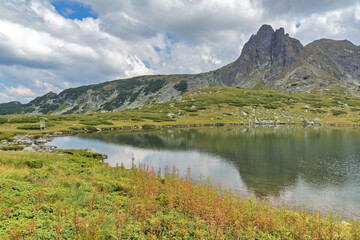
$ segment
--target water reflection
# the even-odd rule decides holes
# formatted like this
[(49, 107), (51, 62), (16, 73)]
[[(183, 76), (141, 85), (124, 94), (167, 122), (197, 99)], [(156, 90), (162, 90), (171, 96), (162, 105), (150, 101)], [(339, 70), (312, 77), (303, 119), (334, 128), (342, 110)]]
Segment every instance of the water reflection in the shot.
[(175, 164), (182, 174), (186, 174), (186, 169), (190, 166), (192, 170), (192, 176), (197, 179), (201, 173), (204, 177), (209, 176), (213, 183), (227, 185), (244, 193), (249, 192), (259, 196), (270, 196), (274, 204), (279, 202), (294, 206), (301, 206), (305, 204), (311, 208), (326, 211), (331, 209), (347, 217), (353, 215), (359, 219), (360, 187), (360, 147), (359, 129), (349, 128), (313, 128), (291, 127), (236, 127), (185, 129), (168, 129), (123, 133), (105, 133), (71, 137), (58, 138), (52, 143), (62, 148), (72, 148), (93, 147), (99, 151), (109, 155), (109, 164), (114, 166), (122, 161), (127, 167), (131, 166), (131, 158), (133, 154), (137, 162), (142, 162), (157, 168)]

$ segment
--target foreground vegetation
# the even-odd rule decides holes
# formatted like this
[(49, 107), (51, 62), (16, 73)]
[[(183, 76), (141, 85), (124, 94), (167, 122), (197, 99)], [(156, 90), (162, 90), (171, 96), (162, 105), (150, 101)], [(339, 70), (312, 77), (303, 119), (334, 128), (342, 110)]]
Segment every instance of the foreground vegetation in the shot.
[[(175, 100), (138, 109), (134, 109), (112, 113), (71, 114), (61, 115), (9, 115), (0, 117), (0, 140), (2, 140), (0, 154), (0, 239), (131, 239), (157, 238), (172, 239), (360, 239), (360, 226), (358, 222), (342, 223), (330, 215), (325, 220), (316, 213), (310, 214), (271, 207), (266, 201), (242, 198), (233, 193), (210, 186), (207, 181), (196, 184), (189, 180), (189, 175), (182, 178), (176, 172), (165, 169), (161, 172), (141, 166), (128, 170), (122, 167), (113, 168), (103, 163), (101, 154), (72, 150), (59, 150), (49, 153), (33, 153), (17, 152), (24, 147), (8, 144), (16, 134), (32, 133), (37, 138), (41, 138), (41, 134), (49, 132), (88, 130), (138, 126), (145, 128), (156, 126), (170, 126), (194, 124), (224, 124), (235, 123), (239, 124), (270, 123), (301, 123), (305, 120), (312, 121), (318, 124), (360, 124), (360, 98), (350, 97), (328, 93), (324, 95), (302, 94), (288, 94), (269, 91), (247, 90), (235, 88), (213, 87), (183, 94), (182, 100)], [(46, 130), (40, 130), (39, 120), (46, 120)]]
[(111, 167), (103, 163), (101, 155), (78, 150), (58, 150), (51, 153), (38, 153), (0, 152), (0, 236), (4, 239), (155, 239), (307, 239), (360, 239), (360, 226), (358, 222), (344, 223), (337, 221), (331, 215), (324, 220), (317, 214), (310, 215), (304, 212), (298, 212), (271, 207), (266, 201), (259, 201), (252, 198), (247, 200), (203, 181), (196, 185), (189, 179), (189, 175), (182, 178), (178, 176), (177, 171), (166, 168), (162, 172), (142, 166), (127, 170), (122, 167)]
[[(65, 131), (74, 131), (84, 129), (106, 128), (142, 126), (148, 127), (153, 126), (199, 124), (223, 124), (236, 123), (251, 124), (264, 122), (295, 123), (301, 123), (306, 120), (319, 124), (360, 124), (360, 98), (347, 96), (337, 93), (317, 94), (308, 94), (304, 93), (292, 94), (280, 93), (272, 91), (256, 90), (248, 90), (231, 87), (214, 87), (185, 93), (181, 100), (173, 100), (165, 103), (148, 106), (141, 109), (133, 109), (120, 112), (108, 113), (75, 114), (57, 115), (10, 115), (0, 117), (0, 139), (6, 139), (17, 133), (35, 133)], [(39, 120), (46, 120), (46, 131), (40, 131)]]

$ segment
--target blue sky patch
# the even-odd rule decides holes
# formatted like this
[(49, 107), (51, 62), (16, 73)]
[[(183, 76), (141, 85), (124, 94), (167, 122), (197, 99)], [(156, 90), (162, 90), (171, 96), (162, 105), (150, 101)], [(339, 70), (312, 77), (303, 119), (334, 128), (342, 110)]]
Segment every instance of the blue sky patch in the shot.
[(170, 43), (173, 44), (179, 42), (179, 41), (175, 35), (170, 33), (166, 32), (166, 36), (169, 41), (170, 39)]
[(155, 46), (153, 47), (156, 52), (159, 53), (161, 50), (159, 47)]
[(165, 51), (167, 54), (171, 54), (171, 50), (169, 46), (166, 46), (166, 50)]
[(68, 0), (53, 0), (52, 3), (58, 13), (64, 17), (72, 20), (76, 19), (83, 20), (81, 19), (90, 17), (95, 19), (98, 18), (98, 13), (94, 12), (90, 5), (88, 5), (74, 1)]
[(148, 61), (144, 60), (142, 60), (143, 63), (146, 67), (147, 68), (149, 69), (150, 67), (150, 63)]
[(301, 23), (297, 23), (296, 26), (297, 29), (301, 27)]

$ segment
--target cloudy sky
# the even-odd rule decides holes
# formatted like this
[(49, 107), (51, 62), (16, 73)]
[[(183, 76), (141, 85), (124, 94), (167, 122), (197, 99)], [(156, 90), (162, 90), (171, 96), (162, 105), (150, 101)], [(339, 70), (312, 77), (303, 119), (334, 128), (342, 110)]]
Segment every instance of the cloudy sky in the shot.
[(358, 45), (360, 44), (360, 0), (213, 0), (78, 0), (74, 1), (60, 0), (0, 0), (0, 103), (16, 100), (25, 103), (37, 96), (53, 91), (57, 93), (66, 88), (147, 74), (194, 73), (209, 71), (234, 61), (240, 54), (242, 47), (249, 37), (259, 29), (262, 24), (270, 24), (275, 28), (283, 27), (292, 36), (299, 39), (304, 45), (318, 38), (347, 39)]

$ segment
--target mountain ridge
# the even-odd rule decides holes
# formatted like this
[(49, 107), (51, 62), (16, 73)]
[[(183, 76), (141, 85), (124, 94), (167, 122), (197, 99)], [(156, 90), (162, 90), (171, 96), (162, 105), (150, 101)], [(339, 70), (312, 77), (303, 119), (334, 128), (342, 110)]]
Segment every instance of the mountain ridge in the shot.
[(360, 47), (347, 40), (320, 39), (303, 46), (299, 40), (291, 37), (281, 28), (275, 30), (269, 25), (263, 25), (256, 34), (253, 34), (244, 46), (238, 59), (218, 69), (209, 72), (196, 74), (155, 75), (141, 76), (125, 79), (116, 80), (74, 88), (66, 89), (58, 94), (51, 92), (36, 98), (26, 104), (14, 102), (0, 104), (0, 115), (21, 113), (28, 114), (51, 114), (84, 113), (103, 111), (118, 111), (130, 108), (139, 108), (151, 104), (165, 102), (172, 99), (181, 100), (181, 93), (211, 86), (234, 86), (252, 89), (269, 89), (281, 92), (326, 92), (335, 89), (340, 89), (350, 95), (360, 95)]

